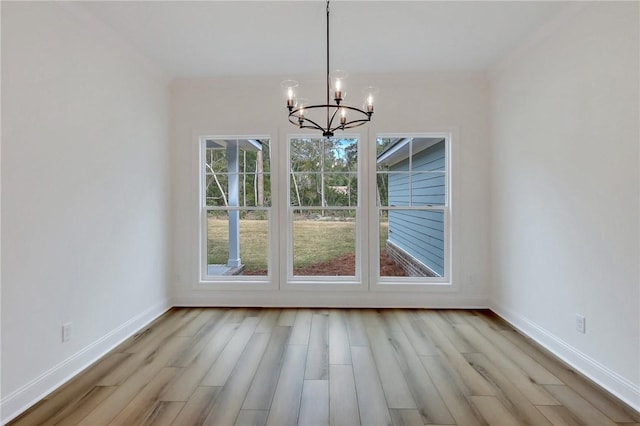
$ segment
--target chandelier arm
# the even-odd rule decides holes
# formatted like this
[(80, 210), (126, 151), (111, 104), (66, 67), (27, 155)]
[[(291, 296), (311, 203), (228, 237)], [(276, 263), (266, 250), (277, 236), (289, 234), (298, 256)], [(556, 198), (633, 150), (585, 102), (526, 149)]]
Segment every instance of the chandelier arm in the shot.
[(371, 121), (368, 119), (362, 119), (360, 120), (356, 120), (346, 123), (344, 126), (345, 129), (357, 127), (361, 126)]
[[(328, 121), (327, 128), (330, 129), (335, 117), (338, 112), (340, 108), (338, 106), (334, 111), (332, 115), (331, 114), (331, 119)], [(327, 108), (327, 113), (329, 116), (329, 112), (330, 108)]]
[(311, 123), (313, 126), (314, 127), (308, 126), (304, 126), (300, 125), (300, 128), (314, 128), (318, 130), (322, 130), (324, 131), (323, 127), (318, 124), (314, 121), (308, 118), (304, 117), (303, 120), (303, 122)]
[(363, 125), (370, 121), (371, 120), (364, 119), (360, 119), (362, 120), (354, 120), (344, 124), (330, 129), (331, 132), (334, 132), (336, 130), (343, 130), (358, 127)]

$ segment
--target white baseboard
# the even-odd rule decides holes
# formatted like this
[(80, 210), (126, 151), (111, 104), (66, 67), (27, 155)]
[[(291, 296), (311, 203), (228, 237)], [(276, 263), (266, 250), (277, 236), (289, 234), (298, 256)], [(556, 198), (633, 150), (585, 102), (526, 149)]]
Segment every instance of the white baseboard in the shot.
[(639, 412), (640, 412), (640, 386), (628, 380), (574, 347), (532, 321), (496, 303), (492, 303), (492, 310), (516, 328), (575, 369)]
[(479, 309), (488, 307), (488, 299), (483, 296), (463, 296), (453, 293), (426, 293), (354, 292), (341, 292), (337, 298), (334, 292), (286, 291), (276, 292), (262, 291), (204, 291), (175, 297), (173, 301), (175, 306), (186, 307), (193, 306), (202, 307), (206, 306), (219, 307), (292, 307), (319, 308), (444, 308)]
[(4, 424), (16, 417), (50, 393), (71, 379), (139, 330), (171, 308), (170, 300), (166, 300), (153, 306), (132, 318), (107, 334), (82, 349), (0, 400), (0, 412), (2, 416), (1, 423)]

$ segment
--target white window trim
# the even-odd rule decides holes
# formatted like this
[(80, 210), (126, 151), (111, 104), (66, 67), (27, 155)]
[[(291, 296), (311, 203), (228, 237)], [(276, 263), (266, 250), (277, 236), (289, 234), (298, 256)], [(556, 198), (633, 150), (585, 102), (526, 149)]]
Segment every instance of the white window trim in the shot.
[[(197, 137), (198, 149), (198, 219), (199, 249), (198, 253), (199, 275), (199, 281), (195, 288), (201, 290), (277, 290), (279, 281), (278, 270), (273, 253), (278, 253), (278, 224), (274, 217), (274, 205), (276, 200), (272, 198), (272, 207), (241, 208), (207, 208), (204, 193), (205, 182), (206, 177), (203, 165), (206, 147), (206, 140), (213, 139), (259, 139), (270, 140), (269, 148), (271, 152), (271, 159), (275, 156), (273, 150), (273, 138), (267, 135), (202, 135)], [(269, 220), (267, 261), (268, 265), (268, 276), (208, 276), (207, 235), (207, 211), (212, 210), (229, 211), (227, 210), (258, 210), (267, 211)], [(270, 172), (272, 190), (278, 179), (273, 173), (273, 163)]]
[[(454, 178), (455, 150), (453, 142), (457, 136), (456, 132), (379, 133), (373, 135), (372, 140), (363, 139), (362, 134), (346, 134), (339, 137), (359, 139), (358, 180), (357, 235), (356, 248), (360, 254), (357, 259), (355, 280), (327, 277), (310, 277), (300, 281), (288, 276), (292, 239), (290, 222), (289, 189), (290, 181), (288, 168), (290, 140), (296, 138), (317, 138), (317, 135), (306, 133), (288, 135), (284, 138), (274, 138), (266, 134), (232, 135), (220, 135), (204, 132), (192, 135), (197, 142), (197, 158), (198, 189), (197, 196), (198, 204), (197, 219), (198, 241), (198, 282), (193, 286), (194, 290), (218, 291), (223, 292), (230, 290), (250, 293), (257, 289), (258, 293), (269, 292), (320, 293), (324, 294), (328, 291), (346, 294), (395, 292), (399, 294), (438, 293), (451, 293), (459, 291), (459, 285), (454, 279), (452, 260), (453, 244), (452, 182)], [(441, 137), (445, 139), (447, 164), (445, 218), (445, 276), (441, 278), (417, 277), (379, 277), (379, 254), (377, 245), (379, 240), (379, 224), (375, 217), (378, 211), (375, 195), (376, 169), (376, 140), (381, 137)], [(269, 276), (227, 276), (215, 277), (206, 275), (207, 264), (206, 217), (206, 207), (203, 196), (204, 172), (202, 164), (204, 156), (205, 139), (266, 139), (270, 141), (271, 167), (272, 204), (269, 208), (269, 249), (268, 256)]]
[[(366, 148), (361, 134), (355, 133), (348, 133), (337, 136), (340, 138), (358, 140), (358, 207), (347, 208), (356, 210), (356, 269), (354, 277), (304, 276), (293, 276), (293, 211), (297, 209), (290, 205), (289, 195), (291, 190), (290, 173), (290, 154), (291, 140), (304, 138), (309, 139), (321, 139), (319, 135), (301, 134), (288, 134), (286, 138), (286, 152), (283, 160), (286, 170), (287, 179), (283, 179), (282, 198), (282, 208), (286, 209), (286, 214), (281, 214), (281, 229), (286, 232), (283, 259), (281, 265), (282, 282), (280, 288), (283, 290), (333, 292), (360, 292), (368, 290), (368, 271), (365, 267), (362, 257), (369, 254), (365, 249), (368, 244), (368, 235), (363, 231), (366, 218), (367, 192), (362, 188), (367, 176), (365, 172), (366, 166), (365, 156)], [(323, 209), (313, 207), (314, 211)], [(280, 175), (284, 175), (284, 170)]]
[[(369, 222), (369, 238), (377, 243), (369, 246), (369, 257), (371, 261), (369, 274), (371, 278), (369, 288), (373, 292), (428, 292), (435, 291), (452, 292), (458, 290), (458, 286), (453, 279), (452, 256), (452, 195), (451, 191), (453, 171), (452, 164), (452, 147), (453, 136), (452, 132), (422, 132), (418, 133), (379, 133), (375, 135), (372, 143), (376, 146), (378, 138), (445, 138), (446, 173), (445, 184), (445, 206), (418, 206), (399, 209), (444, 211), (444, 250), (445, 272), (443, 277), (383, 277), (379, 276), (380, 266), (380, 259), (378, 243), (380, 236), (379, 221), (374, 219)], [(375, 197), (370, 196), (369, 209), (375, 219), (378, 215), (378, 208)], [(369, 180), (372, 184), (369, 192), (375, 191), (377, 169), (375, 166), (372, 170), (373, 176)], [(370, 164), (375, 164), (376, 153), (373, 149), (368, 158)]]

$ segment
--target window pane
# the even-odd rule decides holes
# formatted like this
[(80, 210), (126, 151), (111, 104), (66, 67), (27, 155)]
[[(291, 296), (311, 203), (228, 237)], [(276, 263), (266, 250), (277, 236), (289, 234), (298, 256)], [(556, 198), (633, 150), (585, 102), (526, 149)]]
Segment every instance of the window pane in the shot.
[(316, 207), (314, 206), (322, 207), (322, 200), (321, 196), (322, 192), (321, 175), (318, 173), (292, 173), (290, 180), (290, 205), (295, 206)]
[[(238, 176), (240, 189), (240, 197), (239, 201), (241, 206), (246, 207), (271, 207), (271, 201), (270, 175), (263, 173), (258, 174), (252, 173), (243, 173)], [(233, 175), (229, 178), (233, 179)]]
[(355, 276), (356, 240), (356, 234), (355, 209), (343, 210), (325, 210), (308, 211), (294, 210), (293, 233), (293, 274), (297, 276)]
[(398, 138), (394, 139), (378, 139), (378, 152), (376, 162), (378, 171), (409, 171), (409, 161), (411, 145), (411, 139), (403, 138)]
[(330, 206), (356, 206), (357, 204), (358, 187), (357, 174), (354, 173), (348, 174), (343, 173), (339, 174), (326, 173), (324, 177), (325, 187), (324, 185), (325, 205)]
[(292, 171), (297, 172), (319, 172), (321, 169), (322, 160), (323, 162), (321, 139), (292, 139), (290, 147), (290, 166)]
[(378, 191), (377, 198), (379, 206), (401, 207), (402, 206), (437, 206), (445, 205), (446, 197), (446, 187), (445, 172), (420, 172), (414, 173), (400, 172), (388, 173), (378, 172), (377, 181), (377, 187)]
[(412, 162), (411, 160), (411, 170), (415, 172), (418, 171), (439, 171), (444, 172), (446, 163), (445, 160), (445, 144), (444, 140), (429, 138), (416, 138), (411, 141)]
[(358, 147), (358, 143), (357, 139), (330, 139), (324, 141), (325, 171), (335, 171), (353, 172), (357, 171)]
[(270, 152), (268, 140), (248, 139), (209, 139), (205, 141), (204, 178), (205, 206), (270, 206), (271, 193), (269, 173), (270, 169)]
[(207, 276), (235, 275), (268, 275), (268, 212), (260, 210), (245, 210), (243, 211), (222, 211), (208, 212), (207, 222)]
[(206, 206), (210, 207), (217, 206), (228, 206), (228, 197), (229, 193), (228, 186), (228, 174), (211, 174), (205, 176), (205, 196)]
[[(207, 141), (207, 147), (205, 150), (205, 173), (209, 174), (213, 173), (228, 172), (228, 166), (227, 155), (226, 150), (222, 148), (217, 144), (213, 145), (213, 141)], [(216, 148), (210, 148), (210, 146), (216, 146)]]
[(444, 275), (444, 211), (416, 210), (390, 210), (380, 215), (380, 276), (400, 276), (439, 277)]
[(445, 205), (445, 200), (446, 184), (444, 172), (411, 173), (411, 192), (410, 205), (414, 206), (437, 205)]
[(240, 148), (239, 155), (240, 159), (239, 169), (240, 173), (246, 172), (249, 173), (255, 173), (256, 171), (264, 173), (270, 173), (270, 152), (269, 141), (265, 140), (248, 140), (240, 144)]

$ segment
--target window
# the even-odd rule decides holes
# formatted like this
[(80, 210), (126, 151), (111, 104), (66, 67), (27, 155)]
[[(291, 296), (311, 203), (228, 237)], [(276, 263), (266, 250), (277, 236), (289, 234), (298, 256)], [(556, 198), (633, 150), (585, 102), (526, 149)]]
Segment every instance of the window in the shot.
[[(381, 137), (377, 139), (376, 166), (376, 193), (377, 215), (380, 243), (378, 249), (380, 262), (378, 274), (381, 283), (388, 282), (406, 282), (411, 283), (444, 281), (448, 274), (448, 216), (449, 212), (448, 191), (448, 149), (446, 136), (431, 135), (422, 137)], [(399, 278), (404, 277), (420, 277), (420, 280)]]
[(253, 280), (268, 276), (270, 271), (269, 258), (271, 191), (271, 171), (270, 142), (267, 138), (245, 139), (201, 138), (201, 146), (203, 226), (203, 279), (214, 279), (222, 276), (228, 281), (230, 277), (252, 277)]
[(288, 267), (288, 276), (295, 281), (318, 281), (319, 277), (324, 281), (356, 281), (360, 275), (359, 270), (360, 261), (358, 232), (359, 210), (358, 138), (293, 138), (289, 139), (288, 159), (289, 181), (288, 212), (290, 231), (290, 249)]
[(335, 138), (291, 136), (285, 144), (272, 146), (268, 137), (200, 137), (201, 187), (200, 237), (201, 241), (200, 272), (203, 284), (215, 283), (217, 288), (294, 289), (329, 289), (341, 291), (393, 290), (414, 289), (419, 285), (446, 284), (451, 281), (450, 249), (449, 134), (404, 135), (379, 136), (373, 144), (362, 144), (358, 137), (351, 135)]

